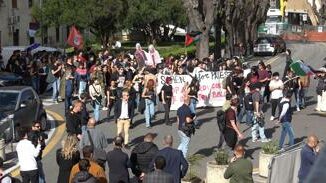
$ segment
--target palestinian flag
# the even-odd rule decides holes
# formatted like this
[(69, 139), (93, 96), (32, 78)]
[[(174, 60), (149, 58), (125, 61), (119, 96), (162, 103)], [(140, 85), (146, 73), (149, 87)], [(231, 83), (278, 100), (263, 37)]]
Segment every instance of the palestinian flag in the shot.
[(200, 38), (201, 32), (197, 31), (193, 31), (191, 32), (186, 34), (185, 39), (185, 46), (189, 46), (193, 44), (194, 43), (198, 42)]
[(295, 61), (291, 64), (290, 65), (291, 70), (298, 76), (303, 76), (310, 75), (314, 74), (314, 73), (309, 66), (304, 63), (302, 62), (304, 61), (298, 60), (296, 61)]

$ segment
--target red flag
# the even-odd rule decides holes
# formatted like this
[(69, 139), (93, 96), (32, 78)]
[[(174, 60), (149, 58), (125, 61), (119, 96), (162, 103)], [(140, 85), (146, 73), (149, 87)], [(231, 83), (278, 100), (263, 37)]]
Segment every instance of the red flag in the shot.
[(70, 30), (70, 32), (68, 38), (67, 43), (75, 48), (80, 49), (84, 48), (83, 47), (83, 38), (81, 34), (76, 28), (75, 26), (72, 26)]
[(194, 40), (193, 37), (192, 37), (188, 34), (186, 34), (185, 41), (185, 46), (188, 46), (192, 44)]

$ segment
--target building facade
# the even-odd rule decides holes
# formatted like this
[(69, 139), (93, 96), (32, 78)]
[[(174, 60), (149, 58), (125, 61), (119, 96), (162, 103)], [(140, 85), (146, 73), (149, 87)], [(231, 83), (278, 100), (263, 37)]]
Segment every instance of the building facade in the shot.
[(39, 43), (43, 46), (62, 47), (67, 36), (67, 30), (66, 26), (54, 27), (49, 28), (45, 27), (41, 28), (42, 26), (33, 18), (31, 14), (32, 8), (35, 3), (40, 6), (42, 6), (42, 0), (0, 0), (0, 47), (9, 46), (25, 46), (29, 45), (33, 43)]

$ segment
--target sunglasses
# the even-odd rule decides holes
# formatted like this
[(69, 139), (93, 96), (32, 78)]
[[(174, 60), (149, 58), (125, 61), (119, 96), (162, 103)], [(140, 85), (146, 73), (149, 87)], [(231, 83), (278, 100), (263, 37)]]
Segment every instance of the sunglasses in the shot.
[(36, 128), (40, 128), (40, 126), (33, 126)]

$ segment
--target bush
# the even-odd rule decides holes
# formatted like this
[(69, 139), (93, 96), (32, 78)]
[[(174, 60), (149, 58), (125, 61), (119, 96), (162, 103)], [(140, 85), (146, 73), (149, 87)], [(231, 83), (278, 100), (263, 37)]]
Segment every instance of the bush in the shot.
[(203, 157), (204, 159), (204, 156), (200, 154), (194, 154), (190, 156), (188, 156), (187, 160), (189, 164), (189, 169), (185, 177), (184, 176), (184, 180), (189, 181), (193, 180), (197, 178), (197, 176), (193, 169), (195, 167), (198, 165), (198, 161), (200, 161)]
[(215, 159), (217, 165), (228, 165), (228, 154), (226, 150), (222, 149), (223, 150), (218, 150), (216, 154)]
[(263, 153), (268, 154), (277, 154), (279, 151), (279, 147), (276, 141), (271, 141), (269, 142), (268, 142), (264, 144), (263, 143), (262, 149)]

